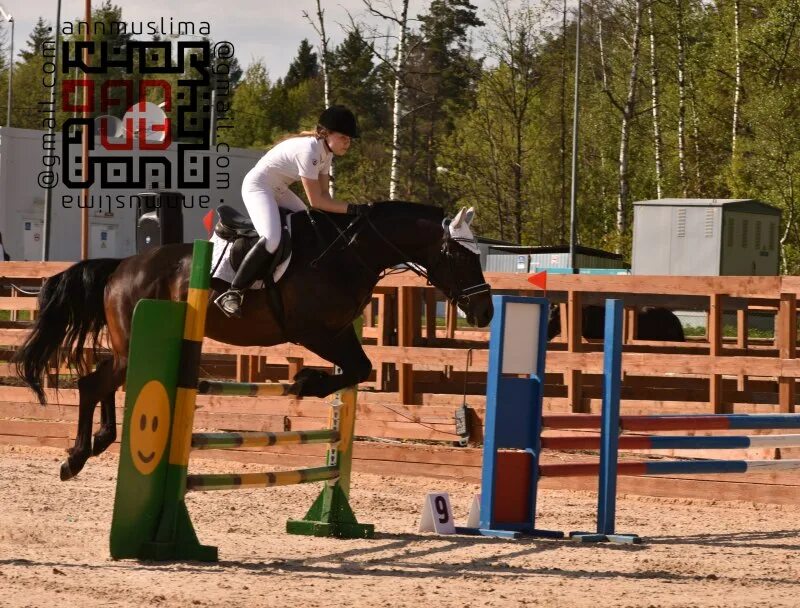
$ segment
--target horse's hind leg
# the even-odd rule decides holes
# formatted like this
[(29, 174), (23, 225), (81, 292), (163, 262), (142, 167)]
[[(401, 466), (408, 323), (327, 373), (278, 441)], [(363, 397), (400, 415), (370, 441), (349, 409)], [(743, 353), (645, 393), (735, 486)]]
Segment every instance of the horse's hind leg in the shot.
[(60, 477), (63, 482), (70, 479), (79, 473), (92, 453), (91, 446), (91, 435), (94, 411), (97, 404), (100, 400), (106, 398), (110, 392), (113, 404), (113, 391), (119, 386), (114, 384), (117, 376), (113, 369), (113, 363), (109, 358), (100, 362), (94, 371), (78, 380), (79, 402), (78, 430), (73, 447), (68, 451), (69, 455), (66, 461), (61, 464)]
[(116, 440), (117, 434), (116, 418), (115, 397), (116, 390), (122, 383), (122, 377), (124, 374), (117, 373), (114, 383), (115, 385), (101, 400), (101, 425), (99, 430), (94, 434), (94, 438), (92, 446), (92, 456), (98, 456), (103, 452)]

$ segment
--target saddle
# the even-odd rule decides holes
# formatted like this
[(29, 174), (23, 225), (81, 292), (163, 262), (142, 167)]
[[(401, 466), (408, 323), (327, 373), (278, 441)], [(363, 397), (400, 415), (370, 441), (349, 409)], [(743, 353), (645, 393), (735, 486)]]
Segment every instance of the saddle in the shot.
[[(231, 244), (230, 262), (234, 270), (238, 270), (240, 264), (246, 254), (255, 244), (259, 238), (252, 222), (248, 217), (228, 205), (221, 205), (216, 208), (219, 219), (213, 231), (221, 238)], [(279, 207), (282, 228), (279, 246), (274, 255), (269, 268), (266, 267), (263, 279), (267, 285), (272, 283), (272, 276), (276, 268), (290, 256), (292, 249), (292, 243), (291, 234), (288, 227), (288, 216), (293, 212)]]

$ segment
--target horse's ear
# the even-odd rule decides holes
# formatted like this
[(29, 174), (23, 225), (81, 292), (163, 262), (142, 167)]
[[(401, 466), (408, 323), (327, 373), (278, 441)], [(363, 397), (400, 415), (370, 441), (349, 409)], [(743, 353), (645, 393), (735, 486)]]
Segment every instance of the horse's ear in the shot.
[(471, 208), (468, 208), (465, 215), (466, 223), (471, 226), (472, 221), (473, 221), (475, 213), (473, 207), (469, 207)]
[(453, 219), (450, 227), (451, 230), (456, 229), (460, 227), (461, 223), (464, 219), (465, 208), (462, 208), (456, 215)]

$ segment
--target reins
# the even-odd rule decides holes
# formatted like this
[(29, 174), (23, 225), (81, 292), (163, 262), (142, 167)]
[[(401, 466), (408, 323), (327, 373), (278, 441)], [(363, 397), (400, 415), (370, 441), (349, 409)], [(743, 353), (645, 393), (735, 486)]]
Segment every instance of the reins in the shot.
[[(388, 275), (410, 270), (418, 276), (424, 278), (429, 285), (433, 285), (430, 276), (430, 269), (422, 268), (417, 264), (406, 260), (412, 259), (409, 255), (385, 236), (368, 215), (359, 216), (353, 219), (343, 230), (327, 214), (323, 214), (333, 226), (338, 234), (311, 263), (312, 267), (316, 268), (318, 264), (340, 240), (345, 240), (353, 227), (359, 227), (350, 237), (346, 247), (350, 247), (365, 225), (369, 226), (382, 242), (400, 257), (403, 269), (394, 268), (375, 271), (363, 258), (358, 252), (356, 248), (351, 248), (351, 252), (362, 266), (370, 273), (377, 273), (378, 281)], [(490, 291), (490, 286), (484, 282), (462, 288), (458, 285), (451, 286), (445, 294), (448, 300), (457, 305), (465, 300), (469, 302), (470, 298)], [(449, 276), (455, 277), (453, 266), (454, 257), (450, 250), (451, 243), (472, 242), (469, 238), (453, 236), (448, 229), (444, 226), (444, 241), (441, 249), (448, 264)], [(311, 210), (307, 210), (309, 218), (319, 239), (322, 238)], [(365, 307), (372, 296), (370, 292), (359, 305), (358, 311)]]

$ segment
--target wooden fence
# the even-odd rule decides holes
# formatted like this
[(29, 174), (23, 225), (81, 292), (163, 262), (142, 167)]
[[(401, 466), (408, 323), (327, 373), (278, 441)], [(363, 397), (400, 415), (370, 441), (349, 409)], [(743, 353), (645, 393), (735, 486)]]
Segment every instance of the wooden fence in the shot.
[[(550, 275), (548, 297), (561, 306), (564, 332), (548, 348), (545, 410), (552, 412), (599, 412), (601, 395), (602, 343), (581, 338), (581, 306), (601, 303), (607, 297), (623, 298), (627, 307), (624, 343), (622, 405), (623, 413), (791, 412), (797, 404), (795, 385), (800, 375), (800, 361), (796, 358), (797, 316), (796, 303), (800, 277), (671, 277)], [(470, 407), (470, 445), (480, 444), (485, 401), (488, 331), (463, 327), (449, 304), (443, 323), (437, 324), (436, 306), (442, 295), (409, 273), (384, 278), (366, 312), (365, 349), (373, 362), (374, 376), (359, 397), (356, 435), (366, 439), (356, 445), (356, 468), (363, 471), (419, 474), (477, 480), (480, 474), (480, 449), (451, 447), (458, 439), (453, 413), (464, 401)], [(76, 390), (49, 391), (51, 405), (43, 409), (33, 402), (32, 393), (15, 384), (6, 358), (28, 333), (27, 323), (16, 320), (22, 314), (36, 314), (36, 299), (11, 288), (0, 297), (0, 310), (11, 311), (12, 320), (0, 324), (0, 408), (0, 442), (68, 447), (74, 437), (77, 408)], [(326, 408), (316, 400), (291, 401), (284, 399), (249, 400), (232, 397), (200, 397), (197, 424), (208, 430), (273, 430), (319, 428)], [(242, 348), (208, 340), (204, 342), (203, 375), (249, 381), (288, 379), (302, 366), (331, 367), (311, 353), (295, 345)], [(784, 473), (779, 477), (699, 476), (677, 479), (650, 478), (628, 483), (645, 493), (707, 496), (709, 483), (713, 483), (718, 496), (791, 502), (800, 478)], [(708, 334), (683, 343), (635, 341), (635, 307), (653, 304), (679, 310), (697, 310), (707, 312)], [(35, 285), (70, 264), (25, 262), (0, 264), (4, 285)], [(245, 450), (220, 457), (302, 466), (315, 458), (318, 446), (299, 446), (263, 454)], [(495, 292), (539, 295), (521, 274), (487, 274), (487, 279)], [(774, 338), (748, 339), (748, 315), (767, 315), (775, 318)], [(790, 457), (792, 450), (774, 450), (727, 452), (726, 457)], [(736, 313), (736, 331), (729, 338), (723, 335), (723, 312)], [(591, 479), (571, 482), (591, 487)]]

